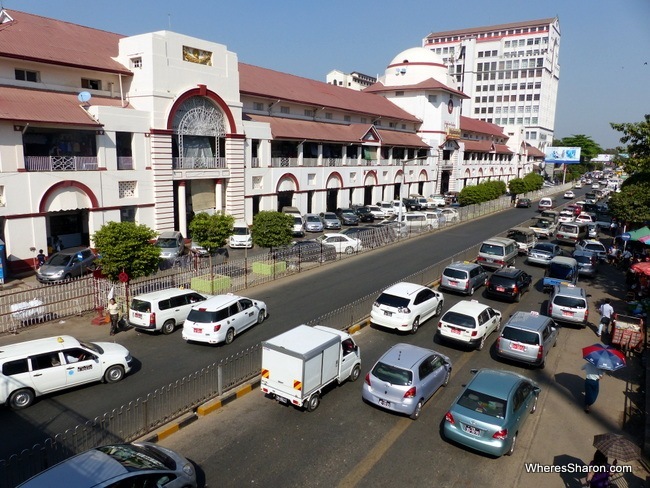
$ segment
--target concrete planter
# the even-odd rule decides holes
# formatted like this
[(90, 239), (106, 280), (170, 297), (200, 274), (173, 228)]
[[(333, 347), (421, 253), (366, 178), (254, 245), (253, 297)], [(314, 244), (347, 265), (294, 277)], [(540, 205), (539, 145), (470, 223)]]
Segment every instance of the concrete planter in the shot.
[(285, 261), (279, 261), (273, 264), (267, 264), (266, 262), (262, 262), (258, 261), (252, 263), (252, 272), (257, 274), (266, 275), (270, 275), (282, 273), (286, 272), (287, 266)]
[(191, 289), (208, 294), (216, 294), (231, 287), (231, 277), (220, 275), (214, 275), (211, 280), (209, 275), (205, 276), (193, 277), (191, 280)]

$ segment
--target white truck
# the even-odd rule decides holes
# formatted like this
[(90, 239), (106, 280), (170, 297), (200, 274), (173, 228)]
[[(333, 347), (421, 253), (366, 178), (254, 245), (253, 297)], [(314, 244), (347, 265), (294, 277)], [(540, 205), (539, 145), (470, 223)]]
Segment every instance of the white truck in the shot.
[(320, 405), (320, 397), (324, 388), (335, 381), (341, 383), (347, 380), (356, 381), (360, 375), (361, 367), (360, 350), (350, 335), (346, 332), (323, 326), (314, 326), (301, 325), (262, 343), (262, 357), (261, 390), (267, 395), (283, 403), (290, 403), (298, 407), (304, 407), (311, 412)]

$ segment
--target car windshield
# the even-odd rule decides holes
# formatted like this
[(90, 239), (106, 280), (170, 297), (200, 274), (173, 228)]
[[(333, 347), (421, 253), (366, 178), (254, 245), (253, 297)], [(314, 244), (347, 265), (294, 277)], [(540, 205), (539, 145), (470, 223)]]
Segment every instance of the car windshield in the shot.
[(536, 227), (544, 229), (549, 228), (551, 224), (551, 222), (546, 220), (538, 220), (534, 225), (534, 227)]
[(553, 299), (553, 304), (557, 306), (564, 307), (579, 309), (583, 309), (586, 308), (586, 301), (579, 297), (573, 297), (558, 295)]
[(87, 349), (95, 352), (98, 354), (104, 354), (104, 351), (102, 347), (95, 343), (89, 342), (80, 341), (80, 345), (83, 347), (87, 348)]
[(524, 344), (533, 345), (539, 345), (539, 336), (538, 334), (528, 330), (525, 330), (514, 327), (504, 327), (502, 334), (502, 338), (513, 341), (519, 342)]
[(555, 262), (551, 262), (549, 267), (549, 271), (547, 276), (551, 278), (564, 279), (571, 279), (573, 276), (573, 268), (572, 266)]
[(67, 266), (70, 261), (73, 257), (71, 255), (61, 254), (54, 254), (46, 261), (45, 265), (56, 266)]
[(337, 220), (337, 216), (335, 214), (331, 213), (325, 213), (323, 216), (324, 219), (329, 220)]
[(591, 264), (592, 260), (593, 259), (589, 256), (585, 255), (574, 255), (573, 258), (580, 264)]
[(316, 216), (308, 216), (306, 219), (307, 222), (312, 223), (319, 223), (320, 221), (320, 219)]
[(503, 400), (484, 393), (475, 391), (467, 388), (458, 401), (458, 405), (479, 413), (498, 418), (504, 418), (507, 402)]
[(215, 323), (228, 318), (228, 307), (222, 309), (214, 311), (215, 310), (207, 310), (203, 308), (192, 309), (188, 315), (187, 320), (191, 322), (202, 323)]
[(240, 236), (245, 236), (249, 235), (249, 229), (246, 227), (234, 227), (233, 231), (233, 235)]
[(147, 313), (151, 312), (151, 302), (138, 299), (134, 298), (131, 302), (131, 310), (137, 312), (143, 313)]
[(585, 247), (585, 249), (590, 251), (597, 252), (605, 252), (604, 246), (597, 244), (587, 244)]
[(409, 303), (409, 299), (407, 298), (397, 296), (386, 293), (382, 293), (377, 299), (376, 302), (381, 305), (384, 305), (396, 308), (404, 308), (408, 307)]
[(461, 326), (467, 328), (472, 328), (472, 329), (476, 327), (475, 318), (471, 316), (463, 314), (453, 311), (449, 311), (442, 317), (441, 321), (457, 326)]
[(484, 243), (481, 247), (479, 251), (481, 253), (485, 254), (498, 256), (502, 256), (504, 252), (504, 248), (503, 246)]
[(159, 451), (142, 446), (132, 445), (111, 445), (95, 448), (98, 450), (111, 457), (129, 471), (152, 470), (159, 470), (176, 469), (175, 462), (170, 458)]
[(300, 217), (294, 217), (294, 224), (297, 225), (302, 225), (302, 218)]
[(508, 237), (516, 241), (517, 242), (523, 243), (527, 243), (532, 239), (530, 235), (519, 232), (513, 232), (508, 235)]
[(501, 286), (510, 287), (514, 285), (514, 279), (510, 277), (501, 276), (494, 274), (493, 274), (491, 278), (490, 279), (490, 284), (492, 285), (496, 285)]
[(349, 216), (353, 216), (355, 215), (354, 211), (350, 210), (344, 210), (340, 213), (343, 215)]
[(383, 381), (393, 385), (407, 386), (412, 383), (412, 371), (396, 367), (379, 361), (372, 370), (372, 375)]
[(460, 270), (451, 268), (447, 268), (443, 271), (443, 275), (450, 278), (459, 279), (467, 279), (467, 272), (465, 271)]
[(156, 240), (156, 246), (162, 248), (174, 248), (178, 246), (177, 240), (176, 240), (172, 238), (165, 238), (161, 239)]
[(532, 251), (539, 253), (548, 254), (553, 254), (553, 246), (549, 244), (538, 244), (533, 247)]

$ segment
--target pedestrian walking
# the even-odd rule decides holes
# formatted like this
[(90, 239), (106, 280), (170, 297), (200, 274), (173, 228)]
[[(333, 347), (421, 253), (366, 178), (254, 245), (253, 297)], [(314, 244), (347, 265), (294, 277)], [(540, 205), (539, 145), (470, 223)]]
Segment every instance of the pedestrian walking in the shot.
[(611, 466), (608, 462), (608, 457), (599, 450), (596, 450), (593, 458), (589, 465), (590, 469), (586, 478), (586, 483), (589, 488), (609, 488), (610, 484), (610, 480)]
[(42, 249), (39, 249), (39, 251), (36, 257), (37, 259), (37, 265), (39, 268), (45, 263), (46, 257)]
[(119, 315), (120, 307), (114, 298), (111, 298), (107, 307), (109, 314), (111, 327), (110, 330), (110, 335), (112, 336), (116, 333), (118, 329)]
[(590, 413), (590, 408), (595, 402), (599, 393), (599, 382), (603, 375), (603, 371), (589, 362), (587, 362), (580, 368), (586, 372), (585, 385), (585, 393), (584, 410), (586, 413)]
[(605, 332), (609, 333), (608, 329), (614, 310), (611, 304), (611, 299), (607, 297), (600, 307), (599, 310), (601, 317), (599, 324), (597, 334), (600, 338), (604, 327)]

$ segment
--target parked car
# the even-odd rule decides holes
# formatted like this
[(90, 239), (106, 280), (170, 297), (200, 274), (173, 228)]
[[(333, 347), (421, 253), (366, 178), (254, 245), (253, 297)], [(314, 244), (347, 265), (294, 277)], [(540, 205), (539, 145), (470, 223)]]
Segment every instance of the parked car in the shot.
[(394, 229), (390, 226), (378, 224), (369, 224), (362, 227), (349, 227), (340, 232), (340, 233), (349, 237), (359, 239), (363, 248), (372, 249), (393, 242), (397, 239), (397, 235)]
[(306, 214), (304, 217), (304, 226), (306, 232), (321, 232), (324, 230), (324, 226), (319, 215), (315, 214)]
[(336, 214), (339, 219), (343, 225), (358, 225), (360, 221), (360, 218), (352, 208), (348, 208), (342, 209), (340, 208), (336, 210)]
[(527, 198), (520, 198), (517, 200), (516, 207), (519, 208), (529, 208), (533, 205), (531, 199)]
[(462, 391), (444, 417), (443, 435), (447, 439), (493, 456), (509, 455), (514, 452), (517, 438), (528, 416), (527, 412), (534, 413), (541, 389), (531, 380), (517, 373), (502, 370), (480, 369)]
[(384, 212), (385, 216), (386, 217), (390, 217), (389, 216), (394, 214), (395, 212), (395, 208), (392, 202), (388, 201), (381, 201), (377, 203), (377, 206)]
[(460, 220), (460, 216), (457, 210), (453, 208), (442, 208), (441, 210), (441, 214), (445, 217), (445, 221), (446, 223), (455, 222), (459, 222)]
[(441, 386), (446, 386), (450, 380), (452, 367), (451, 360), (446, 356), (436, 351), (409, 344), (400, 343), (393, 346), (382, 355), (365, 378), (362, 390), (362, 397), (364, 401), (382, 408), (407, 415), (414, 420), (419, 418), (423, 406)]
[(597, 255), (590, 251), (585, 251), (577, 250), (573, 252), (572, 257), (577, 261), (578, 267), (578, 271), (579, 275), (586, 276), (591, 278), (595, 276), (597, 272), (598, 268), (599, 259)]
[(174, 259), (184, 254), (185, 252), (185, 241), (181, 232), (177, 231), (165, 231), (160, 234), (154, 244), (160, 249), (160, 258), (165, 260), (170, 259)]
[(564, 193), (564, 198), (567, 199), (571, 199), (575, 198), (575, 194), (573, 191), (569, 190)]
[(330, 245), (334, 247), (337, 253), (353, 254), (355, 252), (360, 252), (363, 248), (360, 239), (340, 233), (328, 233), (318, 237), (317, 240), (323, 244)]
[(528, 312), (518, 311), (513, 314), (505, 325), (496, 341), (495, 352), (500, 357), (538, 366), (544, 368), (546, 358), (552, 347), (557, 345), (558, 328), (552, 319), (537, 312)]
[(81, 488), (100, 487), (122, 488), (137, 487), (196, 488), (197, 483), (194, 465), (184, 457), (168, 448), (153, 443), (143, 442), (134, 442), (129, 444), (116, 444), (97, 447), (73, 456), (41, 472), (20, 485), (20, 488), (38, 488), (52, 486), (64, 486)]
[(434, 316), (441, 315), (444, 303), (444, 296), (428, 287), (406, 282), (401, 282), (387, 288), (381, 293), (373, 304), (370, 316), (370, 323), (388, 328), (416, 333), (421, 323)]
[(341, 222), (335, 212), (326, 212), (320, 214), (321, 221), (322, 221), (324, 229), (328, 230), (331, 229), (336, 230), (341, 229)]
[(296, 242), (289, 246), (281, 247), (272, 250), (272, 257), (276, 260), (286, 261), (293, 260), (309, 262), (323, 262), (332, 260), (336, 260), (337, 256), (336, 250), (333, 246), (327, 245), (315, 240), (304, 240)]
[(426, 205), (424, 205), (416, 198), (404, 198), (403, 201), (407, 211), (420, 211), (426, 209)]
[(253, 248), (253, 243), (252, 236), (249, 226), (244, 222), (236, 222), (233, 227), (233, 235), (230, 236), (229, 241), (229, 248), (244, 248), (249, 249)]
[(584, 239), (575, 244), (575, 250), (588, 251), (594, 253), (601, 261), (607, 260), (607, 250), (604, 244), (597, 240)]
[(426, 200), (428, 200), (428, 204), (429, 208), (442, 207), (446, 206), (446, 200), (444, 196), (442, 195), (432, 195)]
[(522, 294), (530, 290), (532, 281), (532, 276), (524, 271), (514, 268), (503, 268), (503, 269), (495, 271), (489, 279), (486, 285), (485, 290), (486, 295), (493, 298), (505, 298), (519, 303)]
[(353, 206), (352, 208), (359, 218), (359, 222), (370, 222), (370, 223), (374, 222), (375, 218), (374, 214), (372, 212), (369, 207), (365, 206)]
[(382, 208), (376, 205), (367, 205), (366, 207), (368, 208), (370, 212), (376, 220), (380, 220), (386, 217), (386, 214)]
[(478, 350), (482, 350), (486, 342), (487, 336), (493, 332), (498, 332), (501, 324), (501, 312), (487, 305), (480, 303), (476, 300), (466, 300), (457, 303), (448, 310), (441, 318), (438, 325), (437, 332), (438, 338), (471, 345), (476, 347)]
[(305, 229), (303, 217), (301, 215), (292, 213), (287, 215), (289, 215), (293, 218), (292, 233), (294, 237), (305, 237)]
[(460, 292), (471, 296), (477, 288), (486, 284), (489, 274), (483, 267), (478, 264), (470, 262), (456, 262), (447, 266), (443, 271), (440, 280), (439, 289), (443, 289)]
[(528, 254), (526, 261), (529, 264), (535, 264), (543, 266), (547, 266), (550, 265), (551, 261), (554, 257), (562, 255), (562, 250), (560, 246), (556, 244), (548, 242), (543, 242), (535, 245)]
[(44, 283), (52, 283), (79, 277), (95, 269), (97, 257), (89, 247), (73, 247), (52, 254), (36, 271), (36, 277), (39, 282)]

